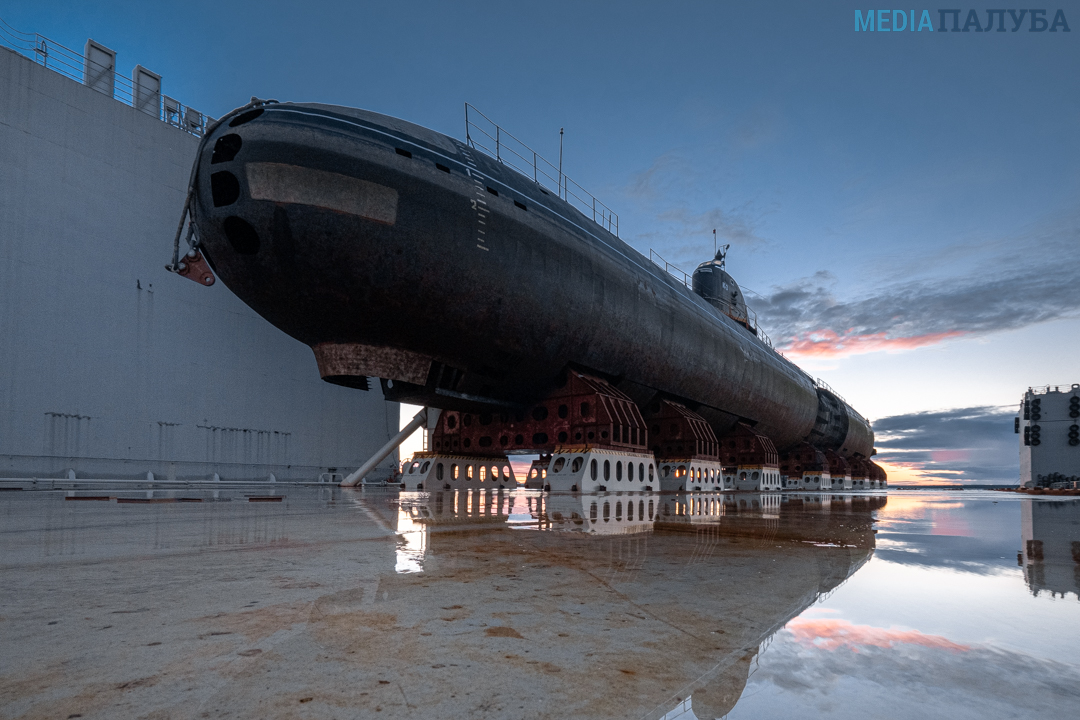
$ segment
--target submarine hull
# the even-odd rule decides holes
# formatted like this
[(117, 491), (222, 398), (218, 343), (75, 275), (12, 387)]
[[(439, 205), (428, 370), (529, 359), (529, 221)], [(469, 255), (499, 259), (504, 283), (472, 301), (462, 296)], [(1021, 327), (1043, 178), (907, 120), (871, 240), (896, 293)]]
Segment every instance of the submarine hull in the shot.
[(867, 424), (842, 401), (827, 414), (812, 379), (764, 343), (751, 330), (724, 314), (602, 227), (535, 182), (465, 144), (410, 123), (369, 112), (333, 106), (285, 103), (269, 105), (228, 116), (205, 137), (196, 162), (194, 219), (200, 244), (217, 275), (234, 293), (274, 325), (313, 348), (324, 379), (366, 389), (368, 376), (381, 378), (388, 398), (452, 409), (525, 406), (543, 399), (569, 365), (601, 375), (639, 401), (656, 394), (681, 400), (708, 419), (719, 434), (743, 420), (783, 449), (818, 433), (830, 450), (870, 456), (874, 437)]

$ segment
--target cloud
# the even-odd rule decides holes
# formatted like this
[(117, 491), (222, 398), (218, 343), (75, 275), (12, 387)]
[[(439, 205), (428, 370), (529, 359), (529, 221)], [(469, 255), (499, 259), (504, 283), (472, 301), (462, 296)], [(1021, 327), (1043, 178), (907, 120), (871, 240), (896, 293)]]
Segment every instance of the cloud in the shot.
[(647, 169), (635, 175), (624, 192), (638, 202), (653, 202), (663, 200), (673, 192), (683, 192), (698, 181), (699, 175), (691, 164), (681, 155), (675, 152), (668, 152), (656, 158)]
[(846, 620), (821, 618), (795, 618), (784, 629), (791, 634), (795, 641), (805, 646), (826, 650), (845, 648), (858, 652), (860, 648), (872, 647), (891, 648), (897, 644), (919, 645), (925, 647), (941, 649), (953, 652), (961, 652), (969, 650), (968, 646), (955, 643), (941, 636), (923, 634), (922, 632), (880, 628), (864, 625), (855, 625)]
[(879, 351), (900, 351), (937, 344), (953, 338), (981, 336), (1059, 319), (1080, 317), (1080, 215), (1047, 220), (1043, 225), (1013, 237), (989, 239), (981, 243), (959, 243), (941, 248), (933, 256), (891, 258), (893, 278), (898, 272), (905, 280), (888, 282), (889, 268), (879, 268), (874, 272), (885, 280), (873, 294), (844, 299), (837, 294), (838, 279), (826, 270), (772, 289), (771, 293), (751, 300), (762, 326), (781, 350), (799, 356), (840, 356)]
[(703, 250), (712, 248), (712, 233), (715, 228), (718, 242), (753, 248), (764, 246), (768, 241), (758, 232), (768, 212), (752, 202), (721, 204), (715, 192), (703, 189), (715, 186), (715, 179), (708, 177), (701, 167), (676, 149), (657, 157), (648, 168), (634, 176), (623, 192), (638, 208), (650, 216), (650, 231), (637, 233), (634, 238), (635, 245), (658, 247), (668, 261), (694, 268), (703, 258)]
[(1021, 268), (1014, 272), (957, 279), (940, 278), (889, 285), (873, 296), (840, 301), (834, 292), (835, 278), (824, 272), (775, 289), (771, 294), (751, 301), (761, 324), (783, 351), (798, 355), (836, 356), (885, 350), (904, 350), (935, 344), (951, 338), (978, 335), (1016, 329), (1042, 322), (1080, 315), (1080, 263), (1064, 262), (1042, 267)]
[(731, 140), (736, 147), (743, 150), (757, 149), (763, 146), (774, 143), (780, 137), (785, 126), (785, 116), (777, 103), (773, 102), (758, 105), (744, 114), (737, 126), (733, 129)]
[(640, 233), (635, 238), (637, 245), (658, 245), (663, 251), (663, 258), (688, 273), (704, 259), (711, 259), (713, 242), (712, 231), (716, 229), (716, 240), (719, 245), (730, 244), (752, 249), (763, 247), (770, 242), (758, 233), (762, 214), (758, 212), (752, 203), (747, 203), (742, 206), (728, 209), (715, 208), (698, 213), (681, 206), (662, 211), (657, 217), (660, 229), (654, 232)]
[[(694, 213), (684, 207), (675, 208), (661, 213), (659, 217), (660, 221), (669, 225), (678, 237), (711, 238), (712, 230), (716, 230), (718, 242), (746, 246), (765, 244), (766, 240), (757, 234), (756, 229), (761, 219), (756, 216), (752, 203), (747, 203), (742, 206), (726, 210), (715, 208), (699, 213)], [(694, 246), (695, 252), (700, 253), (700, 242)]]
[(959, 482), (1008, 483), (1016, 482), (1019, 472), (1016, 436), (1013, 431), (1014, 408), (982, 406), (912, 413), (881, 418), (872, 422), (878, 454), (875, 459), (890, 465), (903, 467), (916, 471), (922, 480)]

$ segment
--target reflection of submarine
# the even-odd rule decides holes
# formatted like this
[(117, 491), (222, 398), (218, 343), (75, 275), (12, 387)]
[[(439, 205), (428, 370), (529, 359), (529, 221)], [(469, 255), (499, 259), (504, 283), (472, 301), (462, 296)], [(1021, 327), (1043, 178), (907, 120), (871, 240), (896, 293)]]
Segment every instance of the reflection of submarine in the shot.
[[(469, 622), (509, 626), (525, 640), (487, 661), (481, 651), (462, 651), (465, 661), (477, 663), (470, 689), (479, 696), (500, 679), (492, 665), (507, 664), (520, 684), (533, 688), (544, 708), (558, 708), (558, 717), (661, 717), (687, 704), (699, 720), (722, 717), (734, 707), (744, 688), (751, 663), (775, 632), (820, 598), (834, 590), (869, 559), (874, 547), (872, 511), (886, 504), (885, 496), (826, 496), (811, 505), (809, 495), (773, 507), (751, 506), (756, 494), (727, 495), (722, 513), (691, 501), (719, 496), (622, 493), (582, 496), (456, 491), (443, 493), (400, 493), (393, 523), (405, 542), (399, 544), (399, 575), (384, 579), (379, 586), (391, 606), (410, 609), (419, 617), (469, 611)], [(605, 534), (602, 509), (598, 514), (600, 529), (588, 533), (592, 502), (610, 502), (613, 524), (616, 502), (623, 503), (622, 533)], [(648, 509), (651, 498), (656, 519), (649, 532), (628, 532), (627, 504)], [(381, 644), (392, 668), (398, 653), (392, 639)], [(403, 644), (414, 621), (398, 616)], [(781, 496), (761, 493), (771, 503)]]
[[(567, 367), (583, 369), (604, 389), (606, 382), (644, 409), (658, 397), (675, 402), (686, 417), (704, 419), (719, 437), (742, 426), (769, 440), (766, 456), (805, 441), (848, 457), (870, 458), (874, 436), (867, 422), (845, 402), (772, 349), (757, 330), (738, 287), (719, 259), (701, 264), (690, 289), (611, 233), (611, 216), (602, 212), (602, 225), (575, 208), (562, 175), (553, 191), (470, 145), (401, 120), (360, 110), (317, 104), (255, 104), (226, 115), (203, 139), (197, 158), (189, 205), (201, 250), (227, 286), (270, 322), (313, 348), (324, 380), (366, 389), (369, 377), (379, 377), (388, 398), (444, 409), (478, 413), (521, 410), (542, 401), (565, 383)], [(557, 433), (534, 429), (531, 433), (508, 431), (510, 450), (554, 448)], [(652, 450), (640, 416), (613, 420), (625, 445)], [(712, 457), (719, 455), (715, 437), (700, 437)]]

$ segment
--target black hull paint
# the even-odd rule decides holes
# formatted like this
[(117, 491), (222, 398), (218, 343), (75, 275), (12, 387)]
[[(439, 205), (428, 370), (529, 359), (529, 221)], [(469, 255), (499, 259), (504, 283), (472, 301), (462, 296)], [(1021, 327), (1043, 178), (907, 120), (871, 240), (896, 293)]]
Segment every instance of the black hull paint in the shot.
[[(874, 437), (867, 424), (842, 401), (831, 414), (810, 377), (626, 244), (529, 179), (464, 144), (415, 125), (365, 111), (311, 104), (274, 104), (243, 125), (228, 116), (204, 140), (197, 163), (195, 217), (200, 241), (222, 282), (267, 320), (305, 344), (346, 343), (403, 351), (435, 363), (427, 380), (394, 378), (383, 384), (389, 397), (437, 407), (466, 407), (480, 404), (527, 405), (542, 399), (568, 364), (604, 375), (641, 403), (658, 393), (687, 402), (722, 433), (742, 418), (784, 449), (810, 437), (828, 448), (869, 457)], [(334, 201), (298, 202), (252, 198), (250, 166), (264, 163), (323, 172), (354, 179), (380, 199), (396, 192), (396, 213), (390, 225), (388, 210), (363, 210), (369, 217), (330, 208)], [(257, 233), (257, 252), (225, 232), (227, 218), (241, 218)], [(213, 174), (228, 173), (236, 180), (236, 200), (222, 191), (215, 207)]]

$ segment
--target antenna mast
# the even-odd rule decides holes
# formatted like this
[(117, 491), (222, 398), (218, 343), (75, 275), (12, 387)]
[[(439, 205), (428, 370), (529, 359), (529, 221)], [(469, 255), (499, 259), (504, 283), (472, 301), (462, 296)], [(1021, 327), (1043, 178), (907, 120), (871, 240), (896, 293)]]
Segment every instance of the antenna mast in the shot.
[(729, 248), (730, 248), (730, 244), (726, 244), (719, 247), (715, 255), (715, 260), (720, 262), (720, 269), (725, 269), (726, 259), (726, 254)]
[(560, 184), (559, 193), (560, 197), (564, 197), (563, 190), (563, 185), (564, 185), (562, 168), (563, 164), (563, 142), (564, 128), (560, 128), (559, 164), (559, 186)]

